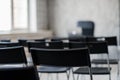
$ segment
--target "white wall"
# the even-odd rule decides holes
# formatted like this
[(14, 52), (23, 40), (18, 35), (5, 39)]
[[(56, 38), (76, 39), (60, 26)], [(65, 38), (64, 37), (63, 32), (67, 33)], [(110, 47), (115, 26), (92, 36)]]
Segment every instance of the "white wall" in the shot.
[(30, 31), (33, 31), (31, 32), (36, 31), (37, 31), (37, 17), (36, 12), (37, 14), (36, 9), (36, 0), (29, 0), (29, 10), (28, 8), (29, 14), (29, 20), (28, 18), (29, 22), (28, 24), (30, 24), (27, 26), (30, 26)]
[(47, 20), (47, 0), (37, 0), (36, 4), (37, 2), (37, 26), (38, 28), (36, 29), (46, 29), (48, 25)]
[(118, 4), (118, 0), (49, 0), (49, 25), (53, 28), (56, 35), (62, 37), (67, 36), (69, 29), (74, 29), (77, 25), (77, 21), (82, 20), (90, 20), (95, 22), (95, 36), (105, 36), (118, 35), (119, 19), (119, 15), (118, 8), (119, 8)]

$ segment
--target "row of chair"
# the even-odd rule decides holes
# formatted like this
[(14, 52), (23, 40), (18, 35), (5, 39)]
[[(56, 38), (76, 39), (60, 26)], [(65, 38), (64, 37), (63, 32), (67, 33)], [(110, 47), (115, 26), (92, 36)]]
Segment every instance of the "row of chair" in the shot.
[(39, 80), (38, 74), (34, 66), (30, 65), (27, 64), (27, 61), (24, 50), (24, 47), (20, 46), (14, 46), (10, 47), (12, 46), (6, 47), (5, 46), (2, 48), (0, 48), (0, 73), (1, 77), (0, 75), (0, 80)]
[[(90, 37), (86, 39), (89, 39), (89, 43), (90, 44), (90, 42), (101, 41), (107, 41), (107, 44), (106, 45), (112, 45), (117, 47), (117, 38), (115, 37), (105, 37), (107, 38), (99, 37)], [(44, 47), (46, 46), (43, 47), (41, 43), (41, 41), (37, 42), (36, 42), (30, 43), (32, 42), (28, 43), (31, 45), (28, 47), (32, 46), (30, 47), (41, 48), (52, 48), (53, 49), (62, 48), (64, 47), (60, 45), (62, 45), (60, 41), (59, 43), (58, 39), (56, 42), (52, 42), (52, 43), (56, 43), (56, 46), (52, 47), (54, 46), (50, 47)], [(96, 60), (96, 59), (92, 61), (92, 63), (97, 64), (107, 64), (109, 62), (109, 64), (118, 64), (118, 75), (119, 73), (119, 61), (118, 63), (119, 59), (114, 59), (110, 60), (109, 58), (109, 61), (108, 61), (104, 59), (102, 59)], [(88, 44), (88, 43), (85, 43), (81, 42), (83, 43), (76, 41), (78, 42), (70, 42), (69, 44), (70, 48), (76, 48), (85, 47), (86, 44)], [(105, 67), (102, 72), (99, 72), (95, 71), (100, 69), (100, 68), (96, 69), (93, 69), (93, 73), (97, 74), (95, 73), (100, 74), (110, 74), (109, 71), (109, 69), (105, 69)], [(93, 43), (95, 44), (91, 46), (94, 46), (93, 50), (94, 49), (97, 49), (95, 48), (99, 49), (100, 49), (100, 47), (98, 46), (99, 47), (95, 47), (96, 44), (97, 46), (98, 44)], [(99, 50), (100, 51), (104, 51), (104, 48), (103, 46), (105, 45), (103, 45), (102, 44), (101, 49), (103, 49), (103, 50)], [(77, 74), (78, 72), (79, 71), (80, 71), (79, 74), (84, 72), (81, 72), (81, 70), (79, 70), (78, 69)], [(91, 48), (90, 47), (90, 46), (88, 45), (87, 47)], [(85, 72), (84, 74), (88, 73), (89, 72)], [(108, 53), (108, 51), (104, 52), (107, 53)], [(117, 53), (116, 55), (118, 56)], [(99, 53), (98, 51), (97, 53)], [(49, 70), (48, 68), (47, 70)]]
[[(102, 68), (99, 67), (95, 68), (97, 67), (92, 67), (92, 74), (109, 74), (109, 78), (111, 76), (110, 73), (109, 57), (108, 52), (108, 47), (107, 42), (101, 41), (97, 42), (95, 42), (83, 43), (79, 42), (81, 43), (75, 42), (71, 43), (71, 47), (70, 48), (74, 49), (78, 48), (78, 49), (80, 48), (87, 47), (90, 51), (89, 55), (90, 54), (107, 54), (108, 59), (106, 61), (108, 62), (108, 66), (105, 68), (106, 67)], [(41, 45), (38, 41), (37, 43), (35, 42), (30, 44), (34, 46), (29, 47), (31, 48), (29, 49), (34, 48), (38, 48), (35, 50), (39, 50), (35, 52), (33, 52), (32, 50), (31, 55), (35, 57), (33, 57), (33, 62), (37, 64), (35, 65), (40, 65), (39, 62), (40, 61), (42, 61), (40, 57), (38, 56), (42, 56), (45, 57), (39, 53), (43, 53), (47, 55), (45, 56), (49, 56), (44, 59), (47, 59), (43, 61), (48, 61), (46, 60), (50, 61), (49, 59), (53, 58), (54, 60), (54, 56), (53, 57), (49, 55), (51, 55), (51, 52), (49, 51), (54, 51), (55, 54), (59, 53), (59, 52), (63, 50), (65, 51), (70, 49), (58, 49), (57, 47), (57, 50), (55, 45), (54, 44), (54, 49), (49, 47), (49, 49), (45, 49), (45, 46), (43, 49), (42, 43)], [(54, 69), (52, 65), (52, 69), (51, 71), (51, 67), (47, 66), (47, 68), (42, 68), (45, 67), (46, 66), (43, 66), (43, 67), (38, 69), (39, 72), (46, 73), (55, 73), (66, 72), (70, 69), (68, 68), (61, 67), (55, 68)], [(85, 68), (83, 69), (81, 68), (72, 73), (79, 74), (87, 74), (89, 73), (87, 69)], [(75, 58), (72, 58), (74, 55), (70, 57), (73, 59), (69, 60), (72, 64), (72, 60)], [(61, 63), (63, 61), (65, 60), (62, 60), (62, 59), (65, 57), (61, 58)], [(60, 62), (56, 62), (56, 65), (60, 63)], [(58, 45), (57, 42), (56, 45)], [(55, 58), (57, 58), (57, 56), (56, 56)], [(85, 61), (83, 60), (82, 60), (83, 62)], [(61, 70), (61, 71), (59, 70), (60, 68)], [(59, 55), (58, 56), (60, 58)], [(69, 54), (68, 56), (70, 56)], [(78, 58), (80, 58), (79, 56)]]
[[(33, 59), (34, 64), (36, 65), (40, 64), (45, 65), (55, 66), (59, 67), (57, 66), (64, 68), (62, 67), (67, 67), (68, 69), (66, 70), (69, 70), (69, 67), (74, 67), (76, 66), (72, 64), (78, 64), (77, 68), (79, 66), (83, 66), (83, 62), (82, 63), (78, 63), (78, 62), (79, 61), (83, 61), (84, 56), (82, 57), (82, 54), (80, 58), (80, 56), (77, 56), (77, 58), (75, 55), (80, 51), (81, 54), (83, 52), (81, 51), (85, 49), (86, 50), (88, 51), (86, 53), (89, 55), (91, 53), (93, 53), (95, 52), (94, 51), (99, 51), (96, 53), (103, 53), (100, 51), (106, 51), (107, 55), (108, 54), (108, 50), (107, 49), (109, 48), (105, 48), (105, 49), (102, 47), (108, 44), (105, 42), (99, 41), (101, 42), (92, 42), (86, 43), (77, 42), (77, 46), (80, 43), (80, 45), (82, 45), (82, 47), (87, 47), (87, 48), (82, 48), (81, 47), (81, 46), (77, 47), (73, 46), (70, 47), (73, 48), (80, 48), (82, 49), (64, 49), (59, 48), (55, 49), (57, 47), (53, 46), (52, 47), (54, 48), (50, 49), (51, 48), (43, 49), (44, 48), (40, 49), (40, 47), (34, 47), (37, 46), (38, 43), (31, 48), (33, 49), (30, 49), (31, 54)], [(9, 47), (11, 46), (6, 46), (10, 48), (5, 48), (5, 45), (4, 48), (1, 48), (1, 54), (10, 52), (15, 49), (18, 48), (24, 48), (22, 47), (15, 47), (15, 48), (12, 46), (14, 48)], [(14, 59), (13, 56), (14, 55), (14, 58), (16, 55), (15, 54), (19, 52), (21, 51), (19, 50), (11, 53), (9, 54), (15, 53), (12, 55), (11, 59), (12, 58), (16, 61), (18, 60), (15, 58)], [(80, 75), (81, 73), (80, 74), (81, 69), (80, 71), (81, 68), (78, 69), (78, 70), (73, 73), (78, 74), (78, 71)], [(24, 52), (23, 49), (21, 49), (22, 55), (20, 55), (20, 53), (18, 54), (22, 57), (23, 54), (24, 56)], [(72, 59), (74, 59), (73, 57), (74, 55), (76, 57), (75, 59), (77, 60), (79, 60), (74, 62)], [(2, 55), (1, 61), (5, 59), (4, 58), (6, 57), (4, 55)], [(108, 66), (108, 70), (107, 68), (108, 73), (110, 73), (110, 66)], [(61, 62), (57, 62), (57, 60), (61, 59), (60, 58), (63, 59)], [(7, 57), (6, 55), (7, 58), (5, 60), (8, 59), (9, 62), (9, 58), (7, 53)], [(87, 71), (86, 68), (85, 69), (87, 72), (86, 72), (83, 74), (87, 73), (88, 75), (88, 69)], [(93, 74), (93, 68), (89, 70), (92, 72)], [(71, 54), (69, 57), (68, 53), (72, 53)], [(48, 47), (49, 45), (50, 44), (45, 45)], [(67, 62), (63, 63), (63, 60)], [(57, 41), (55, 44), (58, 45)], [(25, 56), (24, 58), (21, 59), (25, 60)], [(88, 60), (90, 58), (86, 59), (86, 57), (85, 60)], [(62, 64), (67, 64), (65, 65), (60, 65)], [(91, 51), (89, 52), (88, 49)], [(96, 44), (100, 43), (99, 44), (99, 45)], [(44, 52), (45, 54), (45, 55), (43, 54)], [(52, 54), (53, 52), (54, 54), (54, 55)], [(52, 61), (54, 63), (51, 63)], [(92, 63), (88, 64), (91, 65), (91, 64)], [(92, 67), (90, 66), (89, 66), (90, 68)], [(67, 55), (68, 57), (65, 56)], [(12, 59), (11, 61), (13, 62)], [(109, 64), (109, 59), (108, 61)], [(93, 52), (92, 52), (91, 52), (92, 50)], [(107, 57), (109, 58), (109, 56)], [(57, 58), (58, 56), (59, 58)], [(49, 62), (50, 60), (51, 62)], [(58, 53), (60, 54), (57, 54)], [(64, 55), (61, 55), (62, 54)], [(39, 62), (40, 61), (42, 62)]]
[[(71, 48), (71, 44), (73, 47), (75, 43), (75, 47), (83, 47), (81, 46), (85, 47), (84, 46), (83, 44), (80, 45), (76, 45), (79, 44), (82, 42), (83, 43), (83, 41), (78, 41), (79, 39), (77, 41), (77, 38), (75, 42), (74, 40), (72, 41), (68, 41), (71, 43), (66, 42), (68, 43), (64, 42), (63, 43), (61, 39), (60, 42), (58, 39), (50, 42), (47, 42), (43, 41), (43, 38), (42, 41), (40, 40), (41, 41), (37, 40), (37, 42), (28, 42), (28, 49), (31, 49), (29, 47), (43, 48), (47, 48), (48, 50), (48, 48), (52, 49), (56, 49), (59, 48), (57, 49), (67, 48)], [(90, 37), (88, 38), (87, 36), (87, 42), (84, 42), (84, 43), (98, 41), (106, 41), (108, 45), (108, 46), (112, 46), (116, 47), (117, 50), (117, 37), (104, 37), (106, 38), (102, 37)], [(117, 56), (117, 59), (112, 59), (110, 60), (110, 64), (118, 64), (118, 60), (119, 60), (118, 56), (119, 56), (118, 52), (114, 54)], [(107, 63), (103, 60), (96, 61), (95, 59), (94, 63), (97, 64), (101, 64), (99, 63), (103, 64), (105, 64)], [(54, 46), (55, 44), (55, 48)]]
[(31, 65), (27, 66), (27, 61), (24, 50), (24, 47), (20, 46), (20, 43), (16, 42), (11, 42), (11, 40), (9, 39), (1, 39), (0, 42), (0, 49), (1, 47), (0, 52), (0, 73), (1, 77), (0, 75), (0, 80), (39, 80), (39, 76), (37, 72), (36, 67), (35, 67)]
[[(73, 67), (86, 66), (91, 70), (90, 58), (88, 49), (86, 48), (76, 49), (62, 50), (64, 49), (55, 50), (51, 50), (32, 48), (31, 51), (32, 56), (34, 64), (35, 65), (39, 65), (37, 64), (44, 65), (50, 65), (60, 67)], [(28, 70), (29, 67), (30, 69), (30, 66), (26, 64), (25, 54), (24, 56), (23, 51), (23, 47), (9, 47), (4, 48), (0, 48), (0, 57), (1, 61), (0, 64), (2, 64), (6, 65), (7, 64), (11, 65), (6, 67), (4, 66), (2, 68), (2, 65), (0, 67), (0, 73), (2, 76), (1, 75), (0, 80), (8, 80), (6, 79), (15, 80), (21, 80), (19, 79), (28, 80), (26, 79), (33, 80), (38, 80), (37, 76), (38, 74), (37, 75), (34, 69), (33, 71), (33, 68)], [(17, 67), (13, 67), (17, 64), (25, 64), (21, 67), (22, 66)], [(92, 72), (91, 74), (91, 80), (92, 78)], [(26, 77), (30, 77), (31, 79), (30, 79)], [(31, 78), (31, 76), (32, 76), (34, 77)], [(29, 76), (27, 75), (28, 73), (29, 75)], [(35, 78), (37, 79), (32, 79), (34, 78)], [(24, 77), (25, 79), (22, 78)], [(12, 64), (12, 68), (11, 66)]]

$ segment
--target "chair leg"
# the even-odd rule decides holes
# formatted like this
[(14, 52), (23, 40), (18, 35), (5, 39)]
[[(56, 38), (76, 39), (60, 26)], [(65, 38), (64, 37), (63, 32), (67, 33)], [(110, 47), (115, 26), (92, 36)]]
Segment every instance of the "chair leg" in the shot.
[(73, 68), (71, 69), (72, 71), (73, 80), (75, 80), (75, 77), (73, 73), (74, 72)]
[(109, 80), (111, 80), (111, 74), (109, 74)]
[(89, 68), (90, 78), (90, 80), (93, 80), (92, 72), (91, 68)]
[(69, 80), (70, 75), (70, 71), (67, 72), (66, 70), (67, 80)]
[(119, 59), (119, 55), (120, 57), (119, 52), (117, 48), (117, 51), (118, 55), (117, 53), (118, 64), (117, 68), (118, 68), (117, 72), (117, 76), (119, 76), (119, 66), (120, 68)]
[(119, 60), (118, 63), (117, 70), (118, 68), (117, 72), (117, 76), (119, 76)]

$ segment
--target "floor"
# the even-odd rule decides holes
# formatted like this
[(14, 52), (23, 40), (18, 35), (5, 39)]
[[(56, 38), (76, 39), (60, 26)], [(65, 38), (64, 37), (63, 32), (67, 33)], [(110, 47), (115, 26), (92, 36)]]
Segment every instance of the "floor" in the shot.
[[(66, 75), (67, 74), (62, 73), (58, 75), (58, 77), (57, 76), (56, 74), (49, 74), (51, 75), (46, 74), (42, 74), (41, 76), (41, 80), (57, 80), (57, 78), (60, 78), (58, 80), (67, 80)], [(117, 76), (117, 67), (114, 65), (110, 66), (112, 67), (111, 74), (111, 80), (120, 80), (120, 76)], [(107, 75), (94, 75), (93, 78), (93, 80), (109, 80), (109, 76)], [(80, 75), (79, 78), (79, 80), (90, 80), (90, 79), (89, 75)], [(72, 74), (70, 74), (70, 80), (73, 80)], [(75, 75), (75, 80), (77, 80), (76, 77), (77, 79), (77, 75)]]
[[(49, 74), (51, 75), (46, 74), (42, 74), (40, 80), (63, 80), (67, 80), (66, 74), (64, 73), (59, 74), (58, 76), (55, 74)], [(115, 65), (111, 65), (112, 68), (111, 73), (111, 80), (120, 80), (120, 73), (118, 77), (117, 74), (117, 66)], [(107, 75), (93, 75), (93, 80), (109, 80), (109, 76)], [(90, 80), (90, 79), (89, 75), (80, 75), (79, 80)], [(70, 80), (73, 80), (72, 74), (70, 74)], [(77, 79), (77, 75), (75, 75), (75, 80), (77, 80), (76, 77)], [(29, 56), (30, 57), (29, 53), (27, 56)], [(119, 58), (120, 56), (120, 55), (118, 56)], [(120, 52), (120, 49), (119, 50)], [(112, 49), (112, 51), (113, 51), (113, 50)], [(29, 61), (29, 60), (28, 59), (28, 61)], [(58, 78), (59, 79), (57, 79), (57, 78)]]

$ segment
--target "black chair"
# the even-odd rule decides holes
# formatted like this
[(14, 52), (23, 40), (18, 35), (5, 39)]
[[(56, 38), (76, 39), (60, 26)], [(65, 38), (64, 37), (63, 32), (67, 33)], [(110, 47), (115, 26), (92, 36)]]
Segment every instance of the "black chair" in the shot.
[(18, 39), (18, 43), (19, 42), (21, 46), (28, 47), (28, 46), (27, 42), (31, 41), (35, 41), (35, 39)]
[(33, 41), (40, 42), (47, 42), (45, 41), (49, 38), (44, 38), (40, 39), (18, 39), (18, 43), (19, 42), (21, 46), (28, 47), (28, 43), (26, 42), (30, 42), (29, 41), (31, 42)]
[(65, 50), (67, 48), (68, 50), (69, 46), (68, 44), (69, 42), (69, 38), (65, 37), (60, 38), (58, 37), (54, 38), (53, 39), (52, 37), (51, 42), (54, 41), (59, 41), (63, 42), (63, 46)]
[(45, 42), (47, 39), (48, 38), (45, 38), (41, 39), (32, 39), (35, 41)]
[(10, 65), (19, 64), (23, 64), (24, 67), (24, 65), (27, 66), (27, 61), (26, 56), (24, 50), (24, 48), (20, 46), (16, 46), (18, 47), (10, 47), (0, 48), (0, 64), (2, 65), (6, 65), (6, 64)]
[(117, 46), (118, 45), (117, 42), (117, 37), (115, 36), (111, 36), (109, 37), (105, 37), (105, 41), (107, 41), (108, 45), (111, 46)]
[(1, 39), (0, 42), (11, 42), (11, 40), (9, 39)]
[(49, 42), (46, 42), (47, 49), (64, 49), (63, 42), (61, 41), (53, 41)]
[(28, 50), (30, 53), (30, 48), (33, 48), (31, 47), (36, 48), (46, 48), (46, 43), (44, 42), (39, 42), (41, 41), (37, 42), (33, 41), (29, 41), (27, 42), (28, 46)]
[(75, 42), (86, 42), (86, 37), (82, 37), (76, 38), (69, 37), (69, 42), (72, 42), (70, 41)]
[[(63, 42), (59, 41), (46, 42), (42, 42), (38, 41), (40, 42), (36, 41), (38, 42), (28, 42), (28, 48), (30, 52), (30, 48), (36, 48), (49, 49), (64, 49), (63, 44)], [(38, 72), (43, 73), (65, 73), (66, 71), (67, 75), (68, 75), (67, 71), (71, 68), (67, 67), (62, 67), (50, 66), (42, 65), (39, 69), (38, 67)]]
[[(105, 67), (92, 67), (91, 71), (93, 75), (106, 75), (104, 74), (109, 75), (109, 80), (111, 79), (110, 68), (111, 70), (109, 63), (109, 57), (108, 50), (108, 46), (106, 42), (102, 42), (98, 41), (99, 42), (91, 42), (87, 43), (87, 45), (90, 51), (90, 54), (98, 54), (96, 55), (101, 54), (107, 54), (107, 65), (109, 66)], [(73, 73), (76, 74), (89, 74), (89, 73), (88, 69), (84, 68), (80, 68), (78, 69)], [(77, 46), (77, 48), (78, 48), (78, 47)], [(79, 79), (79, 76), (78, 77)]]
[(30, 51), (30, 48), (38, 48), (51, 49), (64, 49), (63, 42), (61, 41), (54, 41), (50, 42), (36, 41), (29, 41), (27, 42), (28, 46), (28, 50)]
[(0, 48), (9, 47), (20, 46), (20, 43), (16, 42), (0, 42)]
[[(117, 37), (115, 36), (111, 36), (113, 37), (103, 37), (103, 40), (107, 42), (108, 46), (112, 46), (116, 47), (117, 54), (116, 52), (115, 54), (117, 59), (110, 59), (109, 62), (111, 64), (117, 64), (118, 69), (117, 72), (118, 76), (119, 74), (119, 53), (117, 49), (118, 45), (117, 44)], [(105, 59), (95, 59), (91, 61), (93, 62), (91, 63), (98, 64), (107, 64), (107, 60)]]
[(87, 48), (71, 49), (63, 50), (65, 49), (43, 49), (31, 48), (31, 52), (34, 64), (35, 65), (47, 65), (61, 67), (87, 67), (89, 69), (90, 75), (91, 80), (92, 80), (91, 67), (89, 52)]
[(27, 67), (29, 66), (25, 67), (20, 67), (6, 68), (0, 68), (0, 80), (39, 80), (39, 77), (35, 67), (31, 66)]
[(78, 21), (77, 25), (79, 25), (77, 26), (82, 28), (82, 35), (85, 36), (94, 36), (94, 29), (95, 25), (93, 21)]
[(86, 42), (90, 42), (101, 41), (105, 41), (105, 38), (103, 37), (98, 37), (88, 36), (90, 37), (86, 37)]
[(88, 47), (86, 42), (69, 42), (69, 48), (71, 49), (75, 48), (79, 48)]
[(68, 40), (68, 38), (66, 37), (54, 37), (50, 39), (52, 40), (50, 41), (61, 41)]
[[(21, 46), (27, 47), (28, 46), (27, 41), (29, 41), (28, 39), (18, 39), (18, 41), (20, 43)], [(30, 41), (31, 41), (31, 40)]]

